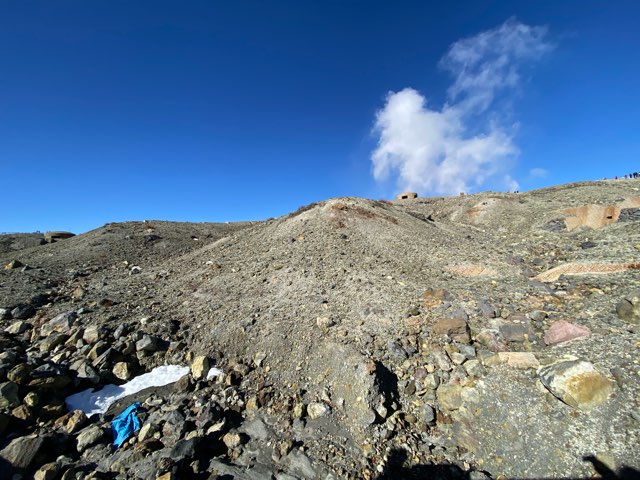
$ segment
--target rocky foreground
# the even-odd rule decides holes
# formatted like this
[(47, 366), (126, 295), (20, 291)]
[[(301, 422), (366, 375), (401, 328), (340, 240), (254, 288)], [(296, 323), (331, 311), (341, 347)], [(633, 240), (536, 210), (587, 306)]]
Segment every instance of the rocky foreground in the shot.
[[(640, 180), (573, 184), (518, 194), (485, 193), (452, 198), (421, 198), (391, 202), (349, 198), (327, 200), (265, 222), (219, 225), (146, 221), (114, 224), (56, 243), (43, 244), (37, 236), (4, 235), (0, 242), (0, 477), (5, 478), (199, 478), (276, 479), (355, 478), (590, 478), (595, 475), (631, 477), (640, 471), (640, 335)], [(190, 365), (191, 373), (172, 385), (148, 389), (114, 403), (105, 414), (88, 417), (81, 411), (67, 411), (65, 397), (90, 387), (123, 383), (159, 365)], [(143, 402), (142, 428), (115, 451), (109, 421), (135, 401)], [(207, 380), (207, 370), (214, 365), (224, 373)]]

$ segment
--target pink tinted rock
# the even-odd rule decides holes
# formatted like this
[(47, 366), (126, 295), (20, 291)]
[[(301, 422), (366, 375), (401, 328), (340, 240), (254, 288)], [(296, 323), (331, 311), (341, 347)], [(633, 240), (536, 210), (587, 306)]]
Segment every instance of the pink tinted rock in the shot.
[(570, 323), (564, 320), (559, 320), (554, 322), (544, 336), (544, 341), (546, 345), (551, 345), (568, 341), (583, 337), (587, 337), (591, 335), (591, 330), (587, 327)]

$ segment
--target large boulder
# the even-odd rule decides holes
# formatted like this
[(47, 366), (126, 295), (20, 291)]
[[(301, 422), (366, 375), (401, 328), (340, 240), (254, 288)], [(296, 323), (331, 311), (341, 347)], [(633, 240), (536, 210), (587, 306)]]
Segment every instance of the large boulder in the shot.
[(583, 409), (590, 409), (605, 402), (608, 398), (613, 389), (612, 383), (603, 375), (597, 371), (591, 363), (581, 360), (569, 360), (560, 362), (541, 368), (538, 374), (543, 385), (555, 396), (572, 407)]
[(9, 443), (5, 448), (0, 451), (0, 458), (4, 460), (15, 469), (26, 469), (33, 465), (42, 453), (45, 442), (45, 437), (40, 435), (29, 435), (16, 438)]

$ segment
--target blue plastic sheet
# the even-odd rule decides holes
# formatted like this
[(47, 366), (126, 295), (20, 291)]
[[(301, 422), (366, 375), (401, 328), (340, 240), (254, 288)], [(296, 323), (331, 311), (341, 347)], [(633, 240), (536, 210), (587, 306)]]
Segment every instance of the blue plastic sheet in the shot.
[(137, 409), (141, 406), (141, 402), (135, 402), (114, 419), (113, 419), (111, 427), (114, 438), (114, 444), (115, 448), (119, 447), (135, 432), (141, 428), (141, 423), (136, 413)]

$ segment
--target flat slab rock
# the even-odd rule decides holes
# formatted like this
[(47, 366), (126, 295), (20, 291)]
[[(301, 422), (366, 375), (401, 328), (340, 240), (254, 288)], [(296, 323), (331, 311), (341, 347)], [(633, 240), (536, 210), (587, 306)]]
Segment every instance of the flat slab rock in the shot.
[(552, 394), (570, 406), (586, 410), (593, 408), (606, 402), (613, 389), (613, 385), (605, 376), (598, 372), (592, 364), (583, 360), (572, 360), (559, 362), (542, 368), (538, 373), (541, 382)]
[(597, 275), (617, 273), (632, 270), (636, 270), (640, 269), (640, 263), (567, 263), (553, 268), (534, 277), (534, 279), (543, 282), (553, 282), (559, 279), (563, 275), (571, 276), (578, 275)]

